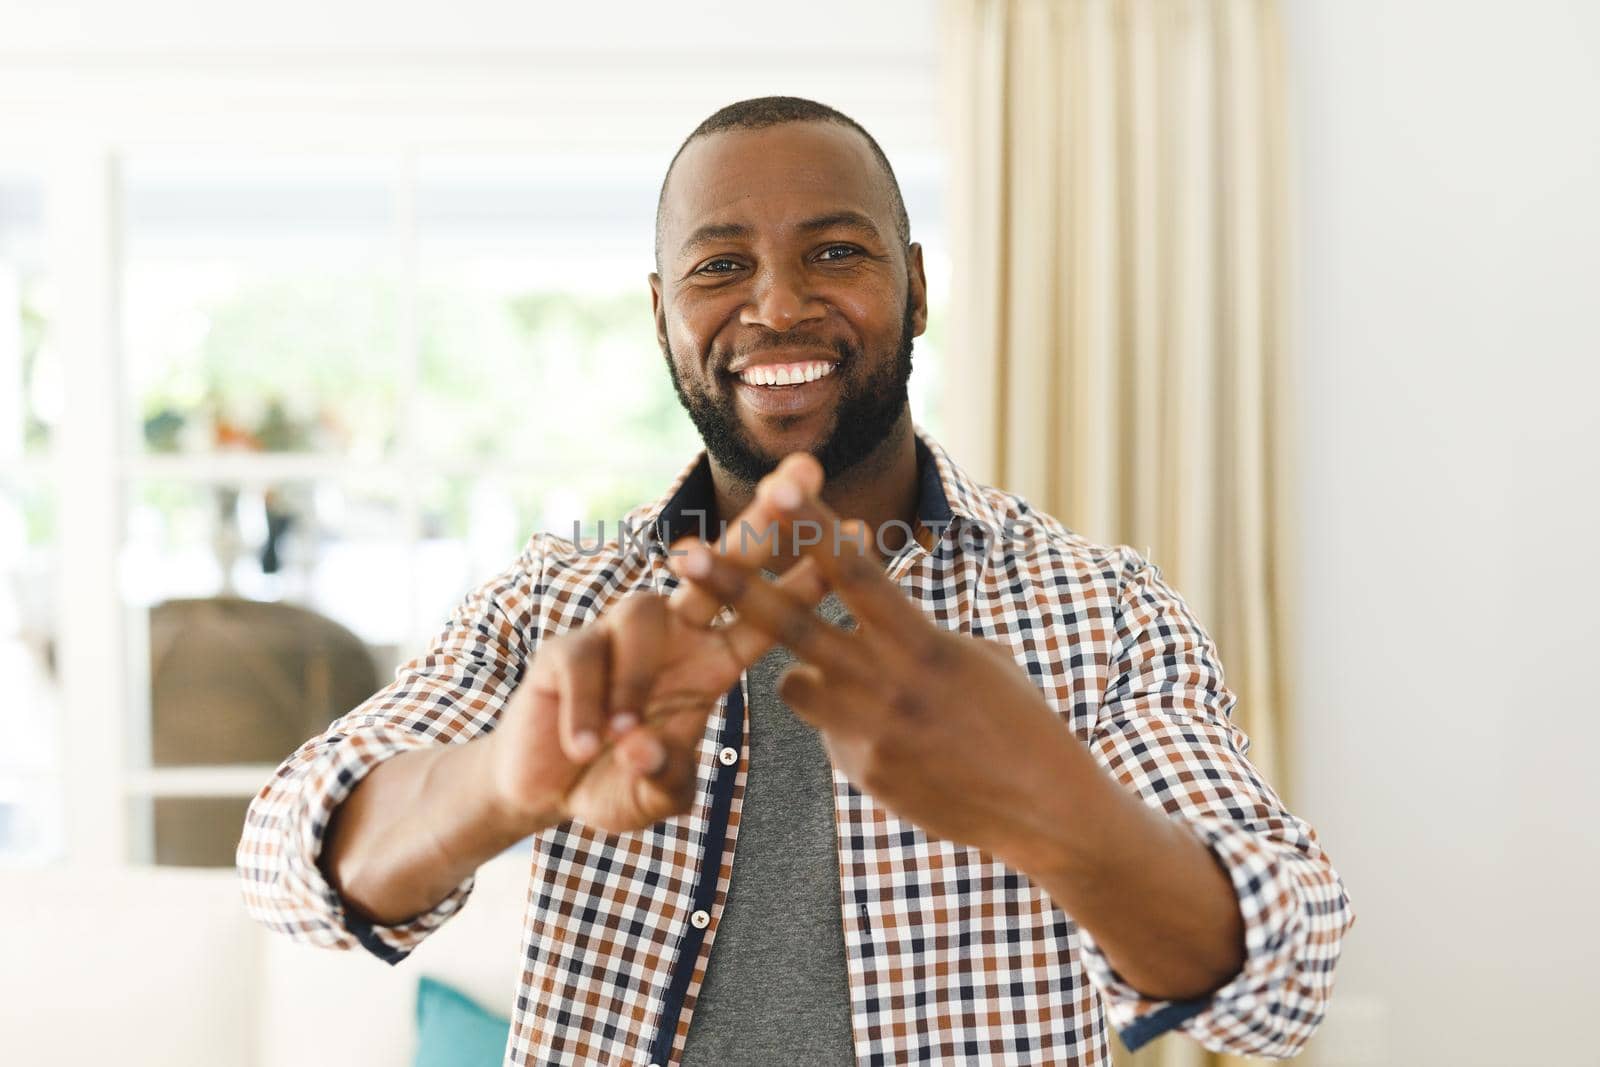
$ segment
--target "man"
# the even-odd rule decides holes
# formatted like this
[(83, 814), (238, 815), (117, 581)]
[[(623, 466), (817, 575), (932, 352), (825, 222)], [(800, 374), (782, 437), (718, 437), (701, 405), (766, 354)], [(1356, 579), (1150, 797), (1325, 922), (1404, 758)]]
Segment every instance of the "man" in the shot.
[(364, 947), (394, 963), (461, 906), (479, 864), (531, 835), (533, 890), (507, 1063), (1107, 1063), (1106, 1012), (1131, 1046), (1178, 1027), (1211, 1049), (1282, 1056), (1297, 1052), (1320, 1021), (1351, 912), (1342, 885), (1314, 837), (1249, 765), (1213, 643), (1155, 567), (1127, 548), (1092, 545), (1014, 495), (974, 483), (911, 418), (905, 397), (913, 339), (926, 325), (926, 280), (891, 167), (872, 137), (844, 115), (810, 101), (770, 97), (725, 107), (689, 135), (663, 180), (651, 290), (658, 337), (678, 393), (707, 446), (661, 500), (628, 514), (625, 533), (597, 554), (542, 533), (506, 572), (467, 597), (435, 644), (387, 687), (290, 757), (252, 805), (238, 855), (249, 907), (266, 924), (319, 944)]

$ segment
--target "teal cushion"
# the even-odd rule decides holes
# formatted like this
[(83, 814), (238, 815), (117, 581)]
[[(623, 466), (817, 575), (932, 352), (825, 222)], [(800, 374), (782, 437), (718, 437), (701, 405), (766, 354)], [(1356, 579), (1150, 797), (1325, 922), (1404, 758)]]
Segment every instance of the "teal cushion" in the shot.
[(413, 1067), (501, 1067), (509, 1037), (510, 1020), (487, 1010), (453, 987), (425, 976), (420, 979), (417, 1001), (418, 1045)]

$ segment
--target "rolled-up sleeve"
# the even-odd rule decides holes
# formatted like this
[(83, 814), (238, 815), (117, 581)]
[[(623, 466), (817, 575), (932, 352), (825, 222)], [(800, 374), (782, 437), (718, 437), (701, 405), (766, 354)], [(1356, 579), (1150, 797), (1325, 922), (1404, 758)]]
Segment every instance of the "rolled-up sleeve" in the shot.
[(1215, 993), (1189, 1002), (1146, 998), (1124, 981), (1086, 930), (1081, 930), (1086, 970), (1105, 1001), (1111, 1022), (1133, 1049), (1176, 1027), (1213, 1051), (1285, 1058), (1299, 1052), (1324, 1017), (1344, 936), (1355, 919), (1345, 888), (1309, 825), (1292, 814), (1246, 758), (1250, 740), (1230, 719), (1237, 698), (1225, 685), (1215, 645), (1155, 566), (1126, 548), (1108, 688), (1094, 735), (1094, 754), (1116, 778), (1151, 804), (1187, 826), (1211, 851), (1230, 878), (1237, 897), (1245, 935), (1245, 961), (1239, 973)]
[(471, 740), (491, 730), (515, 687), (537, 637), (530, 621), (531, 596), (539, 581), (544, 552), (537, 537), (510, 568), (466, 595), (425, 653), (400, 667), (391, 683), (301, 746), (281, 764), (249, 806), (236, 860), (247, 911), (265, 926), (307, 943), (342, 949), (362, 946), (389, 963), (397, 962), (462, 906), (473, 887), (470, 877), (429, 911), (392, 927), (368, 924), (350, 911), (322, 873), (319, 860), (333, 812), (364, 777), (385, 760), (406, 751)]

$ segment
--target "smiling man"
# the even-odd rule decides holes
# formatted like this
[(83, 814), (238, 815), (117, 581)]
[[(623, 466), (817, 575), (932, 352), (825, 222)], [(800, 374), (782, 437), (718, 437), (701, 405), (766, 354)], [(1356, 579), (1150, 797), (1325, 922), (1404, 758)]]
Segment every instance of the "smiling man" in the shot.
[(657, 272), (650, 280), (658, 334), (678, 395), (704, 438), (720, 484), (750, 487), (790, 452), (810, 452), (821, 462), (831, 494), (884, 481), (907, 487), (916, 481), (907, 393), (913, 340), (926, 326), (927, 302), (920, 247), (910, 242), (909, 222), (888, 162), (864, 132), (842, 121), (791, 121), (749, 128), (749, 117), (766, 108), (776, 116), (796, 113), (785, 105), (757, 103), (713, 116), (681, 149), (662, 188), (657, 225)]
[(252, 804), (238, 856), (248, 905), (265, 923), (303, 939), (399, 960), (462, 905), (479, 864), (531, 835), (531, 904), (507, 1063), (1107, 1063), (1107, 1016), (1131, 1046), (1178, 1028), (1211, 1049), (1280, 1056), (1297, 1052), (1320, 1022), (1351, 911), (1341, 882), (1314, 838), (1249, 764), (1213, 642), (1153, 565), (1125, 546), (1095, 546), (1009, 492), (975, 483), (911, 417), (905, 388), (928, 308), (922, 263), (888, 159), (853, 120), (812, 101), (764, 97), (719, 110), (687, 138), (662, 183), (651, 290), (658, 338), (677, 392), (707, 445), (659, 500), (629, 513), (625, 534), (598, 553), (541, 533), (503, 574), (467, 596), (433, 646), (379, 693), (293, 753)]

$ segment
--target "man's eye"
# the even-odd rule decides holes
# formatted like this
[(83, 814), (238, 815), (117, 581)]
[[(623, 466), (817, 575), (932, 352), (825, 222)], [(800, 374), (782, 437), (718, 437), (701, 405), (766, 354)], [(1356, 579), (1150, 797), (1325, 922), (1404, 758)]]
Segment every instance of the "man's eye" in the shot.
[(725, 274), (738, 267), (734, 261), (726, 259), (715, 259), (703, 265), (698, 272), (712, 274)]
[(841, 262), (857, 254), (857, 250), (850, 246), (838, 245), (840, 246), (830, 246), (822, 251), (821, 256), (826, 262)]

